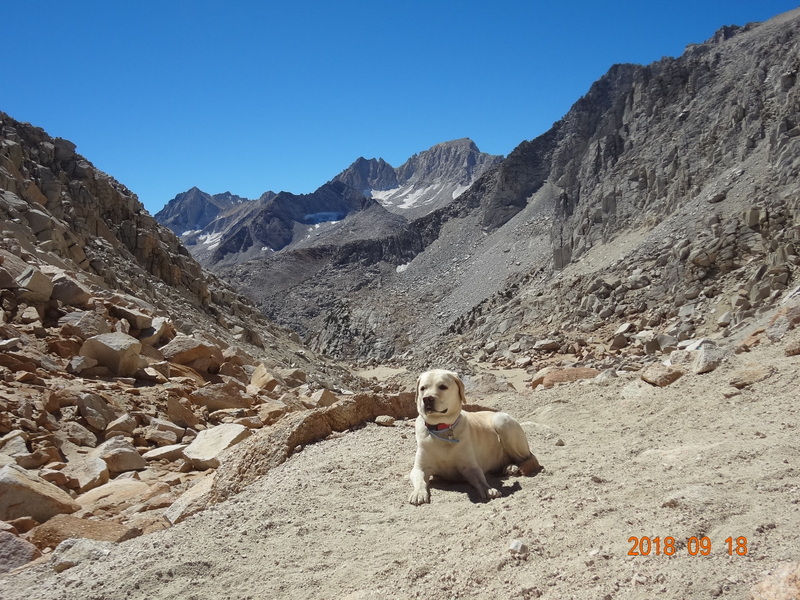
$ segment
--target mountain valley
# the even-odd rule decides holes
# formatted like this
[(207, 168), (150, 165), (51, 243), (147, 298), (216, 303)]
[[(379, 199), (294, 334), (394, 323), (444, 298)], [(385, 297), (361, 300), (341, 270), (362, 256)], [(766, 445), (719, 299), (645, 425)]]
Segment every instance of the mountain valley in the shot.
[[(151, 217), (131, 191), (76, 152), (75, 144), (0, 112), (0, 598), (207, 598), (284, 597), (364, 599), (426, 597), (434, 590), (449, 597), (741, 598), (790, 600), (800, 594), (797, 379), (800, 353), (800, 8), (762, 23), (722, 27), (712, 38), (650, 65), (615, 64), (550, 129), (501, 157), (482, 153), (470, 138), (441, 142), (395, 168), (382, 159), (359, 159), (311, 194), (267, 191), (256, 199), (189, 189)], [(461, 484), (434, 483), (430, 506), (407, 503), (414, 450), (415, 382), (418, 372), (436, 366), (460, 373), (471, 405), (510, 412), (519, 420), (546, 471), (535, 477), (497, 477), (503, 497), (483, 503)], [(631, 554), (631, 540), (676, 540), (677, 555)], [(714, 543), (708, 557), (690, 554), (692, 541)]]

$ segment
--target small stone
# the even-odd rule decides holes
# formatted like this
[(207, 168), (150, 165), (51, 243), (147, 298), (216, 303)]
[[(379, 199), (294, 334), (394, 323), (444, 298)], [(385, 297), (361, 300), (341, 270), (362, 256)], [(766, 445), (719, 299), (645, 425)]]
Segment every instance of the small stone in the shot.
[(784, 351), (786, 356), (795, 356), (800, 355), (800, 339), (797, 339), (787, 344)]
[(388, 427), (393, 427), (395, 423), (394, 417), (387, 415), (381, 415), (375, 418), (375, 423), (378, 425)]
[(513, 539), (509, 544), (508, 549), (512, 556), (519, 557), (523, 557), (529, 554), (529, 549), (527, 545), (522, 541), (517, 539)]
[(740, 369), (735, 372), (729, 381), (730, 385), (738, 389), (743, 389), (766, 379), (772, 374), (772, 370), (770, 368), (761, 366), (754, 366), (752, 367)]
[(665, 387), (675, 382), (684, 374), (682, 370), (664, 365), (660, 363), (654, 363), (643, 368), (640, 376), (643, 381), (659, 387)]

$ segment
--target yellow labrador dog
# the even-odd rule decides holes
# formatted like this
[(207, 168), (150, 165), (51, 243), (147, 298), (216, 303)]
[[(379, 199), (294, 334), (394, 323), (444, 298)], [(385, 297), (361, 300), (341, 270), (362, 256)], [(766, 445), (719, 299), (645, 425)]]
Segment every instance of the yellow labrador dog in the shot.
[(529, 448), (525, 434), (519, 423), (506, 413), (489, 411), (462, 412), (462, 405), (466, 403), (463, 383), (456, 373), (444, 370), (432, 370), (421, 374), (417, 382), (416, 401), (419, 414), (416, 421), (416, 434), (417, 448), (414, 466), (410, 474), (413, 490), (409, 498), (410, 504), (419, 505), (430, 501), (429, 479), (434, 475), (450, 481), (466, 481), (476, 488), (481, 498), (485, 499), (501, 497), (501, 493), (487, 483), (485, 473), (499, 470), (516, 463), (523, 475), (533, 475), (543, 470)]

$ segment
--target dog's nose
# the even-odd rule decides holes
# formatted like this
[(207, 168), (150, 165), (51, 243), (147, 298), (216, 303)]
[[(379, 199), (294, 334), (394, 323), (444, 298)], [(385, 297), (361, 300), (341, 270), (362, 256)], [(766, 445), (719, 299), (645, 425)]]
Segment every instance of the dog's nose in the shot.
[(424, 405), (426, 409), (428, 409), (432, 408), (435, 401), (435, 397), (431, 396), (424, 396), (422, 400)]

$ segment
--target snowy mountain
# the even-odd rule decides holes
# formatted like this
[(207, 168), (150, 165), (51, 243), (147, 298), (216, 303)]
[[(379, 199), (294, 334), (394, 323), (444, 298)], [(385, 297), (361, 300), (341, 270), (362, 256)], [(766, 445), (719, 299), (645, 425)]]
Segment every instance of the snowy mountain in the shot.
[[(277, 251), (321, 245), (339, 245), (376, 236), (393, 235), (404, 228), (408, 220), (427, 214), (450, 203), (474, 181), (503, 158), (480, 152), (471, 140), (463, 139), (439, 144), (412, 157), (397, 169), (382, 159), (358, 159), (344, 171), (312, 193), (301, 195), (268, 192), (254, 202), (228, 194), (211, 195), (194, 188), (175, 197), (155, 217), (178, 234), (193, 256), (204, 265), (231, 265), (258, 258), (264, 258)], [(368, 208), (372, 208), (357, 219), (354, 215)]]
[(438, 144), (427, 150), (411, 157), (400, 167), (393, 169), (383, 159), (373, 160), (360, 159), (335, 179), (356, 187), (376, 200), (388, 210), (411, 219), (423, 216), (448, 204), (467, 189), (477, 178), (501, 161), (503, 157), (482, 153), (471, 139), (464, 138)]

